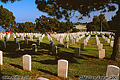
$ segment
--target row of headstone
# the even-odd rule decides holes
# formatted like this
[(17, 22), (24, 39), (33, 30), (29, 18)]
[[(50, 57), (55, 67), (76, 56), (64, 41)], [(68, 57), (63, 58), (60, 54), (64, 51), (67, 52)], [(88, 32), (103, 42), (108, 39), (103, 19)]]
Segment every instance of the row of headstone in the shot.
[(104, 44), (100, 43), (100, 41), (97, 35), (96, 36), (95, 35), (97, 44), (98, 48), (99, 54), (99, 59), (103, 59), (105, 56), (105, 49), (103, 49), (103, 45)]
[[(62, 60), (58, 60), (58, 76), (60, 77), (67, 78), (68, 72), (68, 61), (66, 60), (60, 59)], [(27, 55), (23, 55), (23, 70), (27, 71), (31, 71), (31, 56), (26, 54)]]
[[(69, 41), (69, 36), (71, 40), (72, 45), (73, 44), (75, 44), (75, 41), (78, 42), (79, 42), (80, 39), (86, 36), (84, 34), (86, 33), (82, 34), (84, 33), (80, 34), (82, 33), (67, 33), (69, 34), (64, 33), (62, 34), (52, 34), (50, 35), (58, 40), (56, 41), (60, 41), (60, 43), (63, 43), (63, 39), (65, 39), (67, 41)], [(81, 35), (83, 36), (80, 36)], [(65, 38), (65, 37), (66, 37), (67, 38)], [(77, 40), (75, 40), (75, 39), (76, 39)]]
[[(38, 45), (39, 46), (40, 45), (40, 41), (38, 40), (37, 39), (37, 44), (36, 46), (36, 44), (32, 44), (32, 50), (33, 52), (37, 52), (37, 46)], [(17, 42), (17, 38), (14, 38), (14, 42), (15, 42), (17, 46), (16, 46), (19, 51), (20, 49), (20, 44), (21, 43)], [(6, 49), (7, 45), (6, 47), (7, 43), (6, 41), (2, 41), (2, 48), (5, 49)], [(26, 37), (25, 42), (25, 44), (28, 44), (28, 39)]]
[(87, 45), (88, 40), (90, 39), (91, 35), (90, 35), (84, 40), (84, 44)]
[(114, 44), (114, 41), (110, 41), (110, 39), (108, 38), (103, 35), (102, 34), (102, 38), (106, 40), (104, 41), (108, 41), (106, 42), (109, 43), (112, 48)]
[[(6, 36), (4, 41), (2, 41), (2, 48), (5, 49), (7, 48), (7, 39)], [(20, 44), (21, 43), (17, 42), (17, 38), (14, 38), (14, 42), (16, 43), (18, 49), (20, 50)]]
[[(30, 41), (33, 41), (33, 39), (38, 38), (39, 38), (40, 41), (42, 41), (42, 40), (45, 35), (44, 33), (43, 35), (39, 33), (18, 33), (14, 34), (13, 32), (13, 37), (15, 38), (17, 37), (16, 36), (21, 38), (23, 40), (27, 38), (27, 40), (29, 36), (30, 37)], [(14, 36), (15, 36), (15, 37), (14, 37)]]

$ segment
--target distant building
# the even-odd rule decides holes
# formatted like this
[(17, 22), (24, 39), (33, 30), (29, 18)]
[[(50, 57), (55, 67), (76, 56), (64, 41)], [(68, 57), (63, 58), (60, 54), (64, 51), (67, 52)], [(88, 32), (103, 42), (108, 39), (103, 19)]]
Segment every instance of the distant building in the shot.
[(80, 32), (86, 32), (87, 30), (86, 25), (80, 24), (78, 25), (73, 25), (76, 27), (73, 27), (80, 30)]

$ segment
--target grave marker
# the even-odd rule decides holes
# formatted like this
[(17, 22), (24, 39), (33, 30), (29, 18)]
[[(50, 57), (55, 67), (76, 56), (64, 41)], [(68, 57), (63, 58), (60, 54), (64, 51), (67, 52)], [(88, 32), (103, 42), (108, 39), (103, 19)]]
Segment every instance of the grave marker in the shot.
[(81, 50), (84, 50), (84, 42), (81, 42), (81, 48), (80, 46)]
[[(119, 69), (120, 71), (119, 67), (112, 65), (108, 65), (107, 68), (106, 76), (108, 77), (106, 80), (119, 80)], [(114, 79), (112, 79), (113, 77)], [(115, 78), (116, 78), (117, 79), (115, 79)]]
[(98, 46), (98, 50), (101, 50), (103, 48), (103, 44), (99, 44)]
[(68, 61), (66, 60), (60, 59), (62, 60), (58, 60), (58, 76), (60, 77), (67, 78), (68, 70)]
[(64, 47), (67, 48), (68, 48), (68, 41), (65, 41), (64, 43)]
[(40, 40), (37, 40), (37, 45), (40, 45)]
[(25, 42), (25, 44), (28, 44), (28, 39), (26, 37)]
[(113, 47), (114, 43), (114, 41), (111, 41), (110, 46)]
[(2, 45), (5, 50), (6, 47), (6, 42), (4, 41), (2, 41)]
[(75, 39), (72, 39), (72, 44), (75, 44)]
[(107, 43), (110, 43), (110, 39), (107, 39)]
[(99, 49), (99, 58), (102, 59), (105, 57), (105, 49), (101, 49), (100, 51)]
[(14, 38), (14, 42), (17, 43), (17, 38)]
[(3, 65), (3, 54), (1, 50), (0, 53), (0, 65)]
[(79, 57), (80, 55), (80, 48), (75, 48), (75, 52), (74, 55), (75, 57)]
[(27, 55), (23, 55), (23, 70), (30, 71), (31, 71), (31, 56), (26, 54)]
[(37, 45), (36, 44), (32, 44), (32, 50), (33, 52), (37, 52)]
[(7, 42), (7, 37), (4, 37), (4, 41)]
[(20, 49), (20, 44), (21, 43), (17, 42), (17, 47), (19, 51)]
[(57, 47), (58, 46), (54, 45), (52, 47), (52, 54), (57, 54)]
[(49, 79), (41, 77), (40, 77), (35, 80), (49, 80)]

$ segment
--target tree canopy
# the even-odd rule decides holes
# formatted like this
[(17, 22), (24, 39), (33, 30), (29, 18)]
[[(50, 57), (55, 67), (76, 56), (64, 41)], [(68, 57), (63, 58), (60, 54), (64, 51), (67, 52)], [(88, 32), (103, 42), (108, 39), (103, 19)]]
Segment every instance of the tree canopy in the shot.
[(37, 17), (35, 21), (36, 23), (36, 31), (45, 32), (66, 32), (73, 28), (73, 23), (71, 22), (60, 22), (54, 18), (47, 17), (42, 15), (42, 17), (41, 15), (38, 19)]
[(15, 17), (12, 12), (5, 8), (3, 8), (2, 4), (0, 7), (0, 26), (3, 26), (1, 27), (7, 30), (12, 30), (17, 27), (14, 25), (16, 24)]
[(35, 28), (35, 24), (34, 24), (31, 22), (26, 22), (24, 23), (17, 23), (17, 28), (15, 29), (17, 33), (18, 32), (34, 32)]
[[(99, 16), (95, 16), (93, 17), (93, 21), (87, 24), (87, 26), (86, 26), (88, 31), (100, 31), (101, 27), (100, 29), (101, 25), (101, 18), (100, 18), (103, 14), (102, 15), (100, 14)], [(102, 19), (103, 23), (102, 21), (102, 27), (103, 31), (105, 31), (109, 30), (109, 28), (107, 20), (105, 19), (105, 15), (103, 21)]]
[[(55, 18), (57, 19), (66, 18), (64, 19), (69, 20), (73, 15), (74, 17), (75, 12), (78, 11), (81, 15), (78, 16), (78, 19), (83, 19), (83, 16), (87, 16), (90, 17), (90, 13), (93, 11), (96, 11), (101, 10), (101, 12), (104, 12), (115, 11), (116, 9), (115, 5), (114, 5), (110, 3), (120, 4), (120, 1), (118, 0), (36, 0), (35, 2), (37, 6), (37, 7), (40, 11), (47, 12), (49, 15), (57, 17)], [(7, 3), (8, 1), (13, 2), (18, 1), (22, 1), (20, 0), (1, 0), (2, 2)]]
[(113, 11), (117, 8), (112, 4), (108, 4), (111, 3), (117, 3), (118, 0), (36, 0), (35, 3), (37, 4), (37, 8), (41, 11), (46, 12), (50, 15), (52, 16), (56, 16), (57, 19), (61, 19), (61, 18), (65, 17), (66, 20), (68, 20), (74, 15), (75, 11), (77, 11), (82, 15), (78, 16), (80, 20), (81, 19), (82, 19), (83, 16), (89, 16), (90, 18), (90, 13), (93, 11), (103, 10), (100, 12), (106, 12)]

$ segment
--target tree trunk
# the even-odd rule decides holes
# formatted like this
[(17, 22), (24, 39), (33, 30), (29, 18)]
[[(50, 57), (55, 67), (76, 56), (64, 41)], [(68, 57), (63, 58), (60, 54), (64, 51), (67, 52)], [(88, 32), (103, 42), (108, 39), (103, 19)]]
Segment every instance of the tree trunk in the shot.
[(120, 31), (119, 33), (120, 29), (119, 28), (116, 32), (115, 37), (113, 49), (113, 54), (111, 55), (111, 59), (118, 61), (120, 61)]
[[(118, 61), (120, 61), (120, 26), (117, 26), (117, 30), (116, 30), (114, 43), (113, 50), (113, 52), (111, 56), (111, 59)], [(119, 5), (119, 10), (117, 11), (120, 11), (120, 2)], [(118, 17), (117, 20), (118, 21), (119, 21)], [(118, 13), (117, 16), (119, 15)]]
[(102, 31), (102, 19), (101, 21), (101, 33)]

